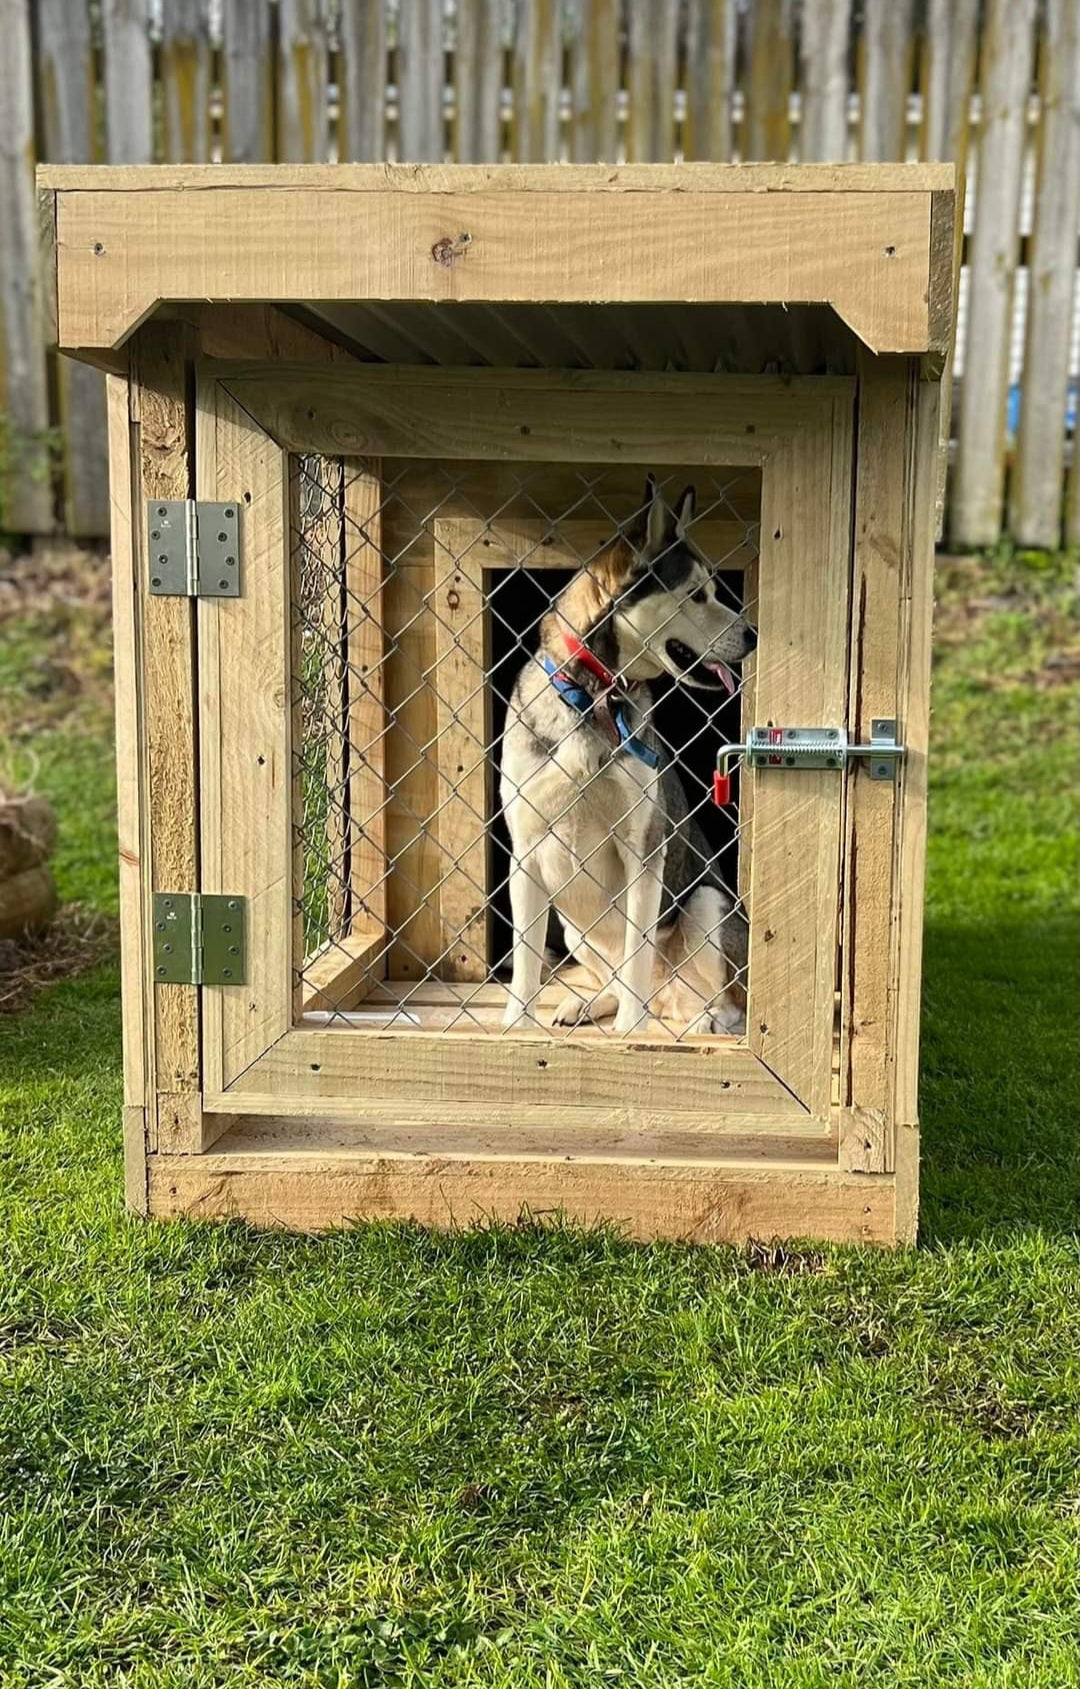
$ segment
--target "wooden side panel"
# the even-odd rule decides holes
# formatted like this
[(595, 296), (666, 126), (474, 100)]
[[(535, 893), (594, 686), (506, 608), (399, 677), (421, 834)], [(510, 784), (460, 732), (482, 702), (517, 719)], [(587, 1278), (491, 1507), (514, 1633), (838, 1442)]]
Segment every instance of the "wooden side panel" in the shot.
[(975, 379), (965, 380), (960, 398), (958, 444), (950, 513), (950, 538), (962, 547), (994, 544), (1001, 530), (1010, 326), (1015, 272), (1019, 250), (1019, 219), (1027, 106), (1031, 78), (1035, 0), (988, 0), (982, 48), (981, 83), (983, 118), (978, 151), (978, 185), (971, 249), (966, 367), (978, 372)]
[[(898, 660), (909, 638), (909, 589), (913, 515), (913, 423), (919, 382), (905, 361), (866, 359), (861, 368), (859, 389), (849, 731), (858, 742), (868, 742), (873, 717), (899, 717)], [(842, 1164), (854, 1170), (883, 1171), (892, 1167), (893, 1137), (888, 1103), (890, 1044), (891, 945), (897, 785), (870, 780), (865, 768), (857, 767), (848, 774), (841, 1036), (841, 1103), (846, 1110), (840, 1148)]]
[(1020, 424), (1011, 500), (1010, 532), (1023, 546), (1056, 547), (1061, 541), (1061, 490), (1064, 478), (1065, 419), (1080, 215), (1080, 9), (1075, 0), (1049, 0), (1040, 58), (1040, 121), (1034, 228), (1030, 266)]
[[(831, 1103), (832, 1025), (836, 977), (842, 785), (835, 771), (753, 771), (748, 1044), (818, 1119), (826, 1118)], [(851, 520), (851, 409), (838, 401), (813, 428), (800, 431), (767, 463), (763, 479), (755, 705), (760, 723), (786, 726), (843, 725), (845, 717)]]
[(139, 1213), (147, 1212), (146, 1159), (147, 1114), (154, 1097), (153, 1052), (148, 1042), (153, 1013), (153, 990), (148, 967), (149, 926), (146, 916), (149, 885), (142, 810), (145, 788), (145, 748), (138, 680), (139, 627), (138, 556), (132, 497), (138, 478), (135, 435), (129, 412), (128, 382), (121, 377), (107, 377), (113, 607), (121, 969), (125, 1128), (125, 1188), (128, 1207)]
[(435, 751), (439, 772), (437, 832), (441, 851), (439, 898), (442, 927), (441, 977), (450, 980), (483, 980), (488, 974), (489, 891), (487, 824), (491, 795), (488, 790), (492, 738), (489, 631), (483, 569), (479, 547), (469, 553), (470, 531), (457, 523), (435, 520), (435, 581), (431, 597), (437, 658), (431, 682), (435, 694), (438, 737)]
[(242, 591), (240, 598), (199, 600), (201, 818), (204, 891), (247, 898), (248, 972), (245, 987), (203, 987), (207, 1086), (218, 1091), (235, 1079), (288, 1028), (292, 986), (293, 885), (290, 828), (291, 758), (290, 641), (287, 551), (287, 479), (284, 455), (213, 378), (201, 378), (199, 400), (199, 490), (202, 497), (236, 502), (240, 512)]
[[(139, 590), (141, 595), (144, 722), (147, 744), (151, 882), (153, 891), (193, 892), (199, 890), (198, 805), (195, 717), (195, 643), (193, 603), (186, 598), (151, 596), (148, 590), (148, 545), (147, 500), (187, 498), (193, 491), (190, 332), (177, 324), (155, 323), (141, 330), (133, 353), (133, 409), (139, 425), (139, 494), (135, 525), (140, 536)], [(158, 1145), (190, 1153), (201, 1147), (199, 993), (194, 985), (158, 985), (154, 992), (156, 1079), (159, 1096)]]

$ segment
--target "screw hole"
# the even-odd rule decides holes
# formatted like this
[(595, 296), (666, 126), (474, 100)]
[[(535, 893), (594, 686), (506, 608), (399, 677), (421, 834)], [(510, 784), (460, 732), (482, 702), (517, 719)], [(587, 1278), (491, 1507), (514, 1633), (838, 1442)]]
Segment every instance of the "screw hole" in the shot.
[(541, 1069), (546, 1069), (548, 1065), (547, 1060), (542, 1058), (537, 1060), (536, 1066)]

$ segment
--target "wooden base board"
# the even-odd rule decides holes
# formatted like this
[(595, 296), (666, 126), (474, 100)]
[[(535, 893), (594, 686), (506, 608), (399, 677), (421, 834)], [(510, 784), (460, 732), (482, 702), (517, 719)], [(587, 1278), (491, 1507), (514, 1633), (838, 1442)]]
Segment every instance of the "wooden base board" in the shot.
[(543, 1222), (562, 1217), (586, 1226), (609, 1221), (637, 1242), (659, 1239), (706, 1243), (741, 1243), (750, 1238), (812, 1238), (833, 1242), (886, 1245), (897, 1241), (895, 1177), (847, 1173), (831, 1165), (775, 1159), (764, 1164), (594, 1156), (578, 1159), (545, 1155), (320, 1150), (239, 1153), (228, 1148), (229, 1133), (213, 1151), (197, 1156), (154, 1155), (148, 1159), (149, 1213), (160, 1218), (237, 1218), (259, 1226), (314, 1231), (370, 1220), (409, 1220), (441, 1230), (531, 1219)]

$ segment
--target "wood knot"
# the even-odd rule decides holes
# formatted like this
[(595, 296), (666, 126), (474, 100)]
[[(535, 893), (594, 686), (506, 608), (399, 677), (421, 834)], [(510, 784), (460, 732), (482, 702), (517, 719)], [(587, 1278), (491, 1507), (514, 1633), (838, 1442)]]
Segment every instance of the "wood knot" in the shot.
[(460, 257), (464, 256), (472, 238), (468, 232), (462, 232), (455, 237), (445, 236), (439, 239), (431, 248), (431, 256), (436, 263), (443, 267), (450, 268)]

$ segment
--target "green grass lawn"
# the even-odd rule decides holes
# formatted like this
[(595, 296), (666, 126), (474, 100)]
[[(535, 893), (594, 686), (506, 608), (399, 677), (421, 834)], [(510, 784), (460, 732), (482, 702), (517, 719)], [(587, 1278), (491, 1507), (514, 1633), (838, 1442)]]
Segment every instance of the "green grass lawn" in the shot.
[[(924, 1198), (920, 1249), (896, 1254), (814, 1249), (784, 1253), (632, 1246), (610, 1233), (516, 1228), (441, 1237), (383, 1224), (316, 1239), (252, 1233), (239, 1226), (141, 1224), (122, 1212), (117, 972), (111, 962), (52, 989), (0, 1029), (0, 1685), (209, 1689), (210, 1685), (449, 1686), (785, 1689), (853, 1685), (1064, 1689), (1080, 1683), (1080, 1173), (1077, 1067), (1075, 565), (1061, 558), (941, 563), (923, 1058)], [(49, 593), (5, 628), (0, 680), (13, 763), (32, 733), (39, 787), (54, 796), (64, 819), (58, 871), (66, 898), (114, 909), (110, 754), (100, 658), (101, 609), (57, 606)]]

